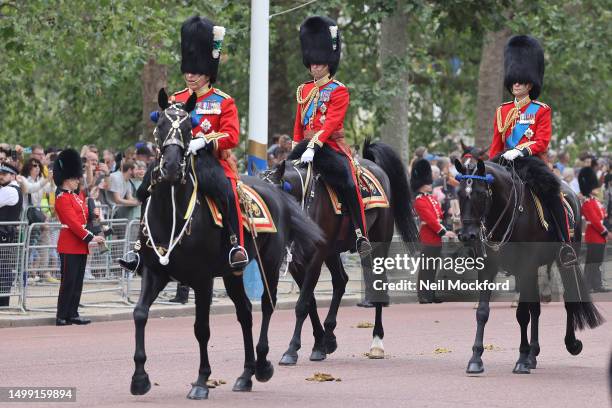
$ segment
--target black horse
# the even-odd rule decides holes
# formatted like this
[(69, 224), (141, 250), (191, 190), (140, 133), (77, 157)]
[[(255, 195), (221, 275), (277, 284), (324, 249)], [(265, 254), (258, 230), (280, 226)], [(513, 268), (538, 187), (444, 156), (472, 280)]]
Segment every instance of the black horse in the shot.
[[(336, 215), (325, 186), (317, 174), (312, 174), (312, 183), (307, 182), (309, 169), (291, 159), (300, 157), (309, 141), (305, 141), (295, 147), (288, 159), (264, 175), (265, 179), (282, 187), (299, 200), (308, 214), (324, 232), (328, 244), (319, 247), (310, 265), (302, 265), (298, 262), (290, 263), (290, 272), (300, 288), (300, 295), (295, 308), (296, 326), (289, 347), (280, 361), (280, 365), (296, 365), (298, 358), (298, 351), (301, 347), (301, 331), (306, 315), (310, 316), (315, 341), (310, 358), (311, 361), (321, 361), (336, 350), (337, 342), (334, 332), (337, 322), (337, 312), (348, 281), (348, 276), (341, 261), (340, 253), (354, 249), (356, 238), (348, 215), (342, 216)], [(394, 232), (394, 221), (400, 233), (402, 241), (411, 245), (418, 239), (418, 232), (412, 215), (411, 196), (404, 166), (396, 153), (388, 145), (366, 141), (363, 152), (365, 159), (359, 163), (372, 172), (380, 182), (387, 197), (390, 197), (390, 207), (372, 209), (366, 212), (368, 234), (373, 246), (372, 258), (383, 257), (387, 255)], [(373, 341), (368, 354), (370, 358), (384, 358), (382, 312), (382, 307), (388, 303), (387, 293), (372, 293), (372, 276), (363, 263), (367, 298), (375, 306), (375, 323), (373, 331)], [(339, 191), (343, 169), (333, 169), (341, 163), (334, 155), (338, 154), (325, 145), (314, 158), (314, 171), (321, 170), (321, 178)], [(332, 299), (327, 316), (322, 327), (318, 314), (314, 292), (324, 262), (331, 273), (333, 289)]]
[[(575, 336), (575, 329), (594, 328), (602, 323), (603, 319), (591, 301), (589, 293), (577, 266), (567, 266), (559, 263), (558, 256), (561, 245), (552, 222), (547, 231), (539, 221), (538, 208), (541, 204), (532, 197), (529, 185), (535, 188), (538, 181), (531, 176), (519, 176), (512, 164), (509, 168), (493, 162), (472, 161), (466, 165), (457, 160), (455, 164), (461, 180), (458, 194), (460, 203), (462, 227), (459, 237), (462, 241), (472, 243), (480, 256), (485, 256), (485, 267), (478, 272), (478, 280), (493, 282), (500, 267), (517, 277), (520, 293), (520, 297), (516, 315), (521, 331), (520, 354), (513, 373), (527, 374), (537, 366), (537, 357), (540, 351), (538, 336), (538, 323), (540, 312), (540, 304), (538, 288), (538, 267), (556, 262), (559, 268), (563, 284), (567, 322), (565, 341), (566, 349), (573, 355), (579, 354), (584, 346)], [(467, 367), (467, 374), (478, 374), (485, 370), (482, 362), (484, 329), (489, 317), (490, 290), (482, 290), (476, 314), (477, 328), (472, 356)], [(563, 182), (560, 189), (571, 206), (575, 228), (573, 250), (579, 249), (581, 233), (580, 228), (580, 209), (577, 195)], [(531, 319), (531, 338), (529, 342), (527, 330)], [(544, 163), (540, 162), (530, 169), (535, 170)], [(546, 173), (540, 172), (542, 177), (546, 177)], [(559, 181), (547, 180), (552, 184)], [(524, 158), (534, 161), (538, 158)]]
[(161, 155), (153, 171), (148, 172), (147, 176), (151, 181), (151, 193), (147, 202), (140, 233), (142, 289), (133, 313), (136, 330), (135, 369), (131, 384), (131, 394), (140, 395), (149, 391), (151, 385), (144, 367), (146, 359), (144, 344), (145, 328), (150, 306), (171, 278), (188, 285), (194, 289), (196, 312), (194, 331), (200, 347), (200, 359), (199, 374), (187, 397), (191, 399), (204, 399), (208, 397), (207, 381), (211, 373), (207, 348), (210, 335), (209, 316), (214, 277), (222, 276), (228, 294), (235, 305), (237, 317), (242, 329), (245, 353), (244, 371), (235, 382), (233, 391), (251, 391), (253, 374), (259, 382), (269, 381), (273, 374), (273, 366), (266, 358), (269, 351), (267, 333), (275, 303), (279, 269), (283, 254), (279, 249), (295, 241), (294, 254), (303, 264), (311, 257), (317, 243), (322, 241), (322, 234), (318, 227), (304, 216), (298, 205), (292, 197), (257, 178), (245, 178), (241, 181), (256, 190), (266, 202), (278, 232), (258, 235), (256, 242), (248, 235), (245, 245), (251, 259), (257, 259), (256, 246), (261, 257), (260, 269), (266, 286), (261, 300), (263, 319), (255, 356), (253, 344), (251, 304), (245, 293), (241, 276), (237, 276), (230, 271), (227, 258), (227, 232), (216, 226), (204, 199), (204, 194), (226, 194), (219, 186), (225, 186), (227, 181), (219, 164), (209, 151), (201, 149), (196, 160), (186, 154), (186, 145), (191, 139), (191, 124), (189, 113), (195, 106), (195, 94), (185, 105), (179, 104), (168, 105), (166, 93), (161, 90), (159, 99), (162, 111), (155, 131), (156, 140), (161, 150)]

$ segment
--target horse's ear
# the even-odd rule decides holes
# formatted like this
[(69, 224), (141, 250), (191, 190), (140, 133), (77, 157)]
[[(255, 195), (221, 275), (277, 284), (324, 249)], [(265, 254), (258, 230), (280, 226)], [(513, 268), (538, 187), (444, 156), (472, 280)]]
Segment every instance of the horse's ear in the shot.
[(158, 104), (162, 111), (168, 108), (169, 105), (168, 100), (168, 96), (164, 88), (161, 88), (158, 93)]
[(277, 168), (276, 172), (280, 180), (283, 177), (286, 169), (286, 160), (282, 160), (277, 166)]
[(468, 151), (469, 147), (468, 146), (464, 144), (463, 140), (460, 140), (460, 142), (461, 148), (464, 153)]
[(455, 167), (459, 174), (464, 174), (466, 173), (465, 168), (459, 159), (455, 159), (454, 163), (455, 165)]
[(197, 96), (195, 92), (191, 94), (191, 95), (183, 108), (185, 111), (191, 113), (189, 112), (193, 111), (196, 105), (197, 97)]
[(486, 171), (484, 161), (480, 159), (479, 159), (477, 163), (477, 174), (480, 175), (484, 175)]

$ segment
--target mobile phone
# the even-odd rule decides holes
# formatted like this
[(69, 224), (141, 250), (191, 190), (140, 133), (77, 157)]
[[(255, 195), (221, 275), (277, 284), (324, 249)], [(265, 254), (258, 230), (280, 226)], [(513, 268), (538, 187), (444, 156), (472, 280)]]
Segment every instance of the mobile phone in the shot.
[(27, 147), (23, 149), (24, 154), (30, 154), (32, 153), (32, 149), (31, 147)]

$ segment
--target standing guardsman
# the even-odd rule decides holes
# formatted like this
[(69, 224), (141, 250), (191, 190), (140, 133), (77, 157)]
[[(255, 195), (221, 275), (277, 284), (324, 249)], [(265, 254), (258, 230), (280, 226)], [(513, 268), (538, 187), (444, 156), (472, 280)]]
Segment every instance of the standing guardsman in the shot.
[(414, 163), (411, 173), (411, 177), (410, 182), (411, 190), (417, 194), (414, 205), (415, 210), (419, 218), (420, 222), (419, 238), (422, 246), (423, 260), (431, 259), (420, 267), (418, 278), (417, 292), (419, 303), (424, 303), (441, 302), (435, 296), (435, 292), (422, 286), (426, 282), (432, 284), (435, 280), (435, 276), (437, 271), (434, 259), (440, 257), (442, 248), (442, 237), (446, 236), (450, 238), (457, 236), (451, 231), (447, 231), (442, 224), (443, 216), (443, 212), (440, 204), (432, 194), (433, 186), (432, 168), (429, 162), (425, 159), (420, 159)]
[(72, 149), (68, 149), (61, 152), (54, 163), (53, 174), (54, 182), (58, 187), (55, 203), (55, 212), (61, 226), (57, 247), (60, 259), (61, 278), (56, 317), (56, 325), (61, 326), (76, 324), (81, 325), (90, 323), (89, 319), (80, 318), (78, 311), (87, 259), (89, 253), (88, 242), (104, 244), (104, 237), (96, 236), (86, 229), (88, 217), (88, 207), (77, 192), (83, 173), (82, 163), (78, 152)]
[(308, 146), (300, 158), (301, 163), (310, 163), (319, 149), (326, 145), (335, 151), (344, 165), (347, 183), (338, 192), (347, 205), (355, 230), (357, 251), (362, 256), (371, 253), (371, 246), (367, 237), (367, 227), (363, 204), (355, 172), (355, 167), (350, 148), (345, 142), (343, 123), (349, 104), (349, 92), (347, 87), (334, 78), (339, 64), (341, 52), (341, 37), (336, 22), (326, 17), (314, 16), (306, 19), (300, 27), (300, 38), (303, 62), (313, 79), (299, 86), (296, 93), (297, 109), (294, 127), (294, 142), (298, 143), (305, 139), (309, 140)]
[(581, 210), (583, 216), (586, 220), (587, 225), (585, 233), (585, 239), (587, 250), (584, 271), (588, 284), (593, 292), (606, 292), (611, 291), (603, 285), (601, 268), (605, 253), (605, 248), (608, 235), (608, 231), (603, 222), (606, 216), (605, 210), (603, 206), (598, 200), (596, 196), (596, 192), (599, 187), (597, 176), (593, 168), (589, 166), (581, 169), (578, 175), (578, 180), (581, 194), (585, 197)]
[[(231, 269), (238, 271), (244, 268), (248, 263), (248, 256), (244, 246), (244, 233), (238, 195), (236, 189), (238, 176), (231, 162), (231, 150), (239, 144), (239, 121), (237, 108), (234, 99), (212, 85), (216, 82), (222, 43), (225, 35), (225, 28), (215, 24), (206, 18), (195, 15), (189, 18), (181, 26), (181, 68), (187, 87), (171, 96), (170, 102), (186, 102), (194, 92), (197, 96), (196, 108), (191, 112), (192, 122), (192, 139), (187, 150), (195, 155), (201, 148), (206, 148), (213, 152), (223, 169), (228, 181), (227, 185), (228, 215), (223, 217), (224, 226), (228, 230), (230, 247), (228, 259)], [(139, 265), (138, 255), (131, 251), (124, 258), (117, 261), (125, 268), (134, 271)]]
[(521, 177), (543, 201), (545, 206), (551, 211), (559, 238), (564, 244), (560, 253), (560, 262), (565, 265), (575, 264), (577, 260), (575, 252), (568, 244), (570, 240), (570, 229), (568, 217), (561, 198), (560, 182), (545, 163), (547, 150), (552, 136), (551, 107), (537, 100), (543, 86), (545, 65), (543, 49), (538, 41), (531, 36), (519, 35), (509, 39), (504, 51), (504, 86), (514, 96), (514, 100), (505, 103), (498, 107), (494, 119), (494, 133), (489, 155), (492, 160), (502, 160), (496, 157), (499, 153), (506, 162), (513, 162)]

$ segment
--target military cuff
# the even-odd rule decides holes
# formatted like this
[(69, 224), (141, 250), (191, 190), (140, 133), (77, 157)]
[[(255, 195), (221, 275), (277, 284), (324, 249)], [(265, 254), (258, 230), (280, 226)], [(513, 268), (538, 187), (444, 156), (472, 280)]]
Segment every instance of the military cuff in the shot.
[(89, 243), (94, 237), (93, 233), (89, 231), (87, 231), (87, 235), (82, 239), (85, 243)]
[(437, 234), (441, 237), (445, 235), (447, 231), (443, 226)]
[(601, 234), (602, 237), (606, 237), (607, 236), (609, 232), (608, 230), (604, 230)]

